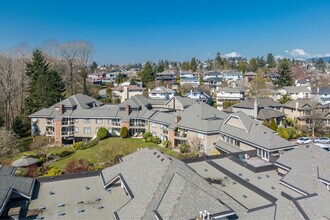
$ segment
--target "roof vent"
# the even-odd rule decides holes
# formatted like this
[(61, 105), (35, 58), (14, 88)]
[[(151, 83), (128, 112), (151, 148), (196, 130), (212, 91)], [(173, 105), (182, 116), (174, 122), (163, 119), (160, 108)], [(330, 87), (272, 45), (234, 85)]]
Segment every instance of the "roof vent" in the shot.
[(164, 161), (164, 158), (162, 158), (161, 161)]
[(306, 148), (309, 148), (309, 145), (306, 145)]
[(159, 158), (161, 156), (159, 155), (156, 157)]
[(264, 133), (265, 134), (267, 134), (266, 130)]
[(153, 155), (154, 155), (158, 152), (154, 152)]

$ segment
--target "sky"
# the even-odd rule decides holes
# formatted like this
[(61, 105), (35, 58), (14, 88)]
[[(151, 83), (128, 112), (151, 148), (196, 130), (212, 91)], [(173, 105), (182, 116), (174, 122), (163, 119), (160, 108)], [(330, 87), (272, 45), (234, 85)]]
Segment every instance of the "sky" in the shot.
[(156, 62), (161, 59), (177, 61), (189, 60), (193, 57), (203, 60), (214, 58), (218, 51), (224, 56), (235, 56), (240, 55), (247, 58), (262, 56), (266, 57), (269, 52), (278, 57), (282, 56), (303, 59), (320, 56), (330, 56), (330, 0), (275, 0), (271, 1), (259, 0), (205, 0), (201, 1), (169, 0), (143, 0), (139, 1), (129, 0), (13, 0), (7, 1), (3, 0), (0, 7), (0, 50), (3, 51), (14, 47), (22, 43), (28, 44), (30, 48), (40, 47), (50, 41), (56, 40), (61, 42), (77, 40), (84, 40), (93, 44), (95, 50), (93, 58), (98, 64), (120, 64), (142, 62), (149, 60)]

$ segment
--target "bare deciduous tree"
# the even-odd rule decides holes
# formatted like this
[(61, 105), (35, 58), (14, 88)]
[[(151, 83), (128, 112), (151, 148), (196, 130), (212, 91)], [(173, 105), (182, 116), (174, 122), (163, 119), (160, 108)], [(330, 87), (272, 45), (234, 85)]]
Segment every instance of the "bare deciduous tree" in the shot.
[(4, 128), (0, 128), (0, 158), (12, 158), (17, 152), (18, 154), (18, 143), (16, 138), (14, 134), (10, 131), (8, 131)]

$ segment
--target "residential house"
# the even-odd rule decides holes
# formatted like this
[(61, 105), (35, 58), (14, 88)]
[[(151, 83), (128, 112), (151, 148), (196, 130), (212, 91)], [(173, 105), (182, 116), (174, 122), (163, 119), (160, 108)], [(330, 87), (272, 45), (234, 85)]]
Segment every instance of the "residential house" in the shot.
[(216, 94), (217, 109), (221, 110), (223, 109), (223, 103), (226, 101), (232, 101), (237, 102), (245, 99), (245, 92), (242, 90), (238, 88), (233, 88), (225, 87), (223, 88), (219, 88)]
[(176, 81), (176, 73), (173, 71), (164, 71), (160, 73), (157, 73), (156, 76), (156, 81), (159, 82), (166, 82), (175, 83)]
[(187, 71), (180, 71), (180, 78), (194, 78), (195, 76), (195, 74), (191, 73), (193, 72)]
[(151, 99), (170, 99), (177, 93), (174, 90), (167, 88), (163, 86), (158, 86), (160, 87), (157, 87), (148, 92), (148, 97)]
[(321, 117), (324, 123), (327, 124), (328, 122), (328, 114), (327, 114), (329, 111), (328, 107), (316, 102), (309, 100), (301, 99), (303, 100), (293, 100), (283, 104), (283, 113), (297, 122), (297, 125), (302, 126), (311, 126), (312, 120), (311, 122), (311, 117), (317, 117), (317, 118)]
[(203, 74), (205, 75), (203, 76), (204, 80), (212, 78), (218, 78), (222, 79), (223, 77), (222, 73), (221, 73), (217, 71), (209, 71)]
[(276, 120), (277, 124), (280, 124), (285, 115), (283, 112), (283, 105), (277, 102), (270, 98), (258, 98), (252, 99), (250, 98), (235, 104), (232, 106), (226, 109), (224, 109), (224, 111), (230, 113), (243, 112), (248, 115), (251, 116), (255, 119), (261, 121), (269, 121), (274, 118)]
[(199, 79), (196, 77), (189, 77), (185, 78), (181, 78), (180, 80), (180, 84), (183, 85), (188, 85), (186, 84), (191, 85), (194, 87), (197, 87), (200, 83)]
[(237, 112), (229, 115), (220, 126), (219, 131), (221, 139), (214, 146), (221, 151), (226, 153), (237, 152), (252, 151), (256, 151), (256, 155), (263, 159), (267, 161), (273, 162), (277, 160), (281, 151), (289, 150), (294, 148), (296, 145), (280, 137), (274, 133), (274, 131), (262, 125), (243, 112)]
[(313, 97), (318, 100), (321, 104), (325, 105), (330, 104), (330, 87), (319, 87), (315, 89), (313, 93)]
[(204, 79), (204, 83), (205, 85), (209, 85), (211, 88), (215, 88), (220, 86), (222, 84), (223, 80), (222, 78), (217, 77), (215, 78), (210, 78)]
[(239, 81), (243, 78), (243, 74), (241, 72), (235, 71), (231, 71), (224, 74), (224, 79), (227, 81)]
[[(311, 91), (310, 87), (300, 86), (286, 86), (278, 90), (281, 94), (281, 95), (286, 94), (290, 95), (292, 100), (305, 99), (310, 99), (311, 97)], [(280, 98), (279, 96), (278, 98)]]
[(106, 74), (106, 78), (102, 80), (102, 82), (103, 84), (108, 83), (115, 83), (117, 78), (127, 78), (127, 72), (123, 71), (119, 71), (121, 72), (110, 72)]
[(198, 102), (204, 102), (210, 105), (212, 105), (212, 96), (209, 94), (202, 91), (198, 89), (194, 89), (192, 90), (184, 96), (186, 97), (197, 101)]
[(118, 86), (111, 88), (112, 93), (112, 97), (115, 98), (119, 98), (121, 102), (124, 102), (125, 100), (130, 98), (136, 95), (142, 95), (144, 88), (133, 85), (128, 85), (126, 86)]
[(257, 74), (254, 72), (246, 72), (248, 73), (244, 73), (243, 76), (243, 80), (245, 83), (249, 83), (253, 82)]
[(310, 83), (309, 79), (305, 79), (301, 80), (295, 80), (296, 87), (297, 86), (309, 87), (310, 88), (311, 87), (311, 83)]

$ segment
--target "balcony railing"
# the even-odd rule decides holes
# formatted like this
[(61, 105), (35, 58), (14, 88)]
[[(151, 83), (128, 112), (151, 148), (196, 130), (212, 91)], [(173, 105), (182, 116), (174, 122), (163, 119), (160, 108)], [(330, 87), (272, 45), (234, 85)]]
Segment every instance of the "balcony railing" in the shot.
[(65, 131), (63, 132), (62, 130), (62, 136), (73, 136), (74, 135), (74, 131)]
[(74, 121), (62, 121), (62, 125), (74, 125)]
[(111, 125), (114, 126), (121, 126), (121, 123), (119, 122), (112, 122)]
[(183, 138), (183, 139), (187, 138), (187, 133), (176, 132), (175, 131), (174, 136), (178, 138)]
[(141, 123), (137, 122), (138, 123), (130, 123), (130, 126), (135, 127), (144, 127), (147, 125), (145, 123)]
[(54, 121), (52, 119), (51, 121), (47, 121), (46, 124), (47, 125), (54, 125)]
[(46, 131), (45, 135), (46, 133), (46, 136), (53, 136), (54, 135), (54, 131)]
[(163, 132), (163, 134), (168, 134), (168, 130), (166, 129), (164, 129)]

